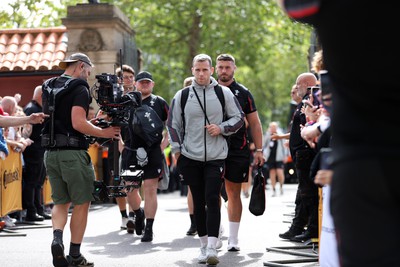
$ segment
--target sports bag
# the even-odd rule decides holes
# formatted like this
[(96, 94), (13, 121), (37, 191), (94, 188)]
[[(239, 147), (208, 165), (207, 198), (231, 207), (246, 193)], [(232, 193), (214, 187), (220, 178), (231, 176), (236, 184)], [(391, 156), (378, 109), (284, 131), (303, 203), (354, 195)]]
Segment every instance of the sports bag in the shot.
[(143, 105), (135, 109), (133, 114), (132, 125), (133, 133), (141, 138), (146, 144), (149, 148), (153, 145), (162, 141), (163, 135), (164, 124), (154, 109), (147, 105)]
[(249, 206), (249, 210), (253, 215), (258, 216), (263, 215), (263, 214), (265, 210), (265, 179), (262, 172), (262, 167), (258, 167), (257, 173), (253, 179), (253, 187), (251, 193), (250, 201)]

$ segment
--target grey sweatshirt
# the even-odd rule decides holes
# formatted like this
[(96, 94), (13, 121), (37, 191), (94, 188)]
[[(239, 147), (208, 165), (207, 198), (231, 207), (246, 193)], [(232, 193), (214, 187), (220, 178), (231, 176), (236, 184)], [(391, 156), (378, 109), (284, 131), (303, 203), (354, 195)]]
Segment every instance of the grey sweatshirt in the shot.
[[(221, 85), (225, 100), (225, 111), (227, 120), (223, 121), (224, 117), (222, 113), (222, 109), (221, 104), (213, 88), (219, 83), (211, 76), (211, 83), (207, 86), (200, 86), (194, 80), (190, 87), (189, 95), (186, 103), (184, 112), (185, 118), (185, 129), (183, 129), (183, 125), (181, 105), (181, 99), (182, 89), (177, 92), (172, 101), (167, 122), (167, 126), (172, 153), (178, 152), (190, 159), (205, 162), (205, 161), (225, 159), (228, 153), (228, 145), (226, 140), (223, 135), (228, 136), (236, 132), (244, 123), (244, 115), (236, 98), (232, 93), (229, 88)], [(208, 118), (211, 124), (215, 124), (220, 127), (222, 135), (214, 136), (209, 135), (205, 127), (208, 123), (205, 118), (204, 113), (193, 90), (196, 90), (202, 105), (205, 109)]]

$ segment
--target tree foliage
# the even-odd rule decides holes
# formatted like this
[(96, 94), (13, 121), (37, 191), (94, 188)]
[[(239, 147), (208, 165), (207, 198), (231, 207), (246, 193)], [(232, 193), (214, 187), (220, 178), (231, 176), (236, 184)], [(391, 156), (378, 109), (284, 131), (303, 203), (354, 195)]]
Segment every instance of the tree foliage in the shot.
[[(221, 53), (230, 53), (236, 58), (238, 69), (236, 73), (236, 79), (247, 87), (254, 95), (259, 113), (264, 125), (273, 120), (281, 121), (283, 127), (286, 127), (290, 97), (290, 90), (298, 74), (308, 70), (307, 52), (309, 46), (311, 29), (304, 25), (292, 22), (277, 5), (275, 0), (250, 0), (246, 1), (230, 0), (199, 1), (189, 0), (121, 0), (117, 1), (103, 0), (117, 6), (127, 15), (136, 34), (136, 43), (143, 53), (144, 61), (143, 68), (153, 73), (156, 83), (155, 92), (161, 95), (169, 101), (181, 86), (184, 78), (191, 75), (191, 60), (198, 53), (207, 53), (214, 59)], [(3, 28), (16, 27), (40, 27), (61, 25), (61, 18), (66, 17), (66, 6), (84, 2), (85, 1), (65, 0), (62, 4), (49, 0), (26, 0), (13, 3), (13, 17), (1, 10), (0, 17), (0, 24)], [(32, 11), (28, 16), (21, 11), (24, 5)]]
[(65, 1), (59, 0), (5, 0), (7, 4), (0, 6), (0, 22), (1, 28), (31, 28), (57, 26), (61, 25), (61, 18), (66, 17), (66, 5), (75, 5), (82, 2), (81, 0), (69, 0)]

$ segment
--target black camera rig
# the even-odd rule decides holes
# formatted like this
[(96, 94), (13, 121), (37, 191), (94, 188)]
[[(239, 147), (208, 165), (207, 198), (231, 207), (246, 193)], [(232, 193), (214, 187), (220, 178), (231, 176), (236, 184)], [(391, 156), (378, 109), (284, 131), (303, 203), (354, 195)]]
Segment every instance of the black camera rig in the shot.
[(135, 170), (133, 167), (129, 170), (124, 170), (116, 181), (114, 176), (114, 181), (116, 184), (110, 186), (106, 185), (103, 181), (94, 181), (94, 190), (92, 194), (96, 201), (107, 201), (111, 198), (119, 197), (123, 197), (127, 196), (127, 193), (134, 189), (138, 189), (141, 187), (143, 174), (143, 170)]
[[(109, 120), (101, 119), (97, 119), (97, 126), (104, 128), (112, 126), (127, 126), (132, 120), (130, 117), (134, 110), (141, 105), (141, 96), (140, 92), (133, 92), (128, 94), (124, 94), (123, 88), (119, 81), (117, 75), (104, 73), (95, 76), (98, 81), (91, 87), (91, 94), (98, 104), (100, 109), (108, 116)], [(119, 171), (119, 161), (117, 156), (114, 157), (113, 172), (113, 185), (108, 186), (104, 181), (95, 181), (93, 196), (96, 201), (104, 201), (109, 200), (110, 197), (125, 197), (128, 192), (136, 188), (140, 188), (142, 182), (143, 170), (136, 170), (132, 165), (130, 169), (122, 172), (120, 176)], [(113, 149), (114, 155), (118, 155), (118, 142), (114, 140)]]

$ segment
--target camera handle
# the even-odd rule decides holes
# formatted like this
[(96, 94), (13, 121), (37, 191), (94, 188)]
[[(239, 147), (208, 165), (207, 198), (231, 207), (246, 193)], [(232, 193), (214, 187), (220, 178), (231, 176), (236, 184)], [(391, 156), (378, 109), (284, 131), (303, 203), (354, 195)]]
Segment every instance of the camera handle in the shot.
[(114, 186), (118, 186), (120, 182), (119, 169), (119, 159), (118, 155), (119, 151), (118, 146), (118, 142), (117, 140), (113, 140), (113, 156), (114, 154), (113, 163), (113, 184)]

